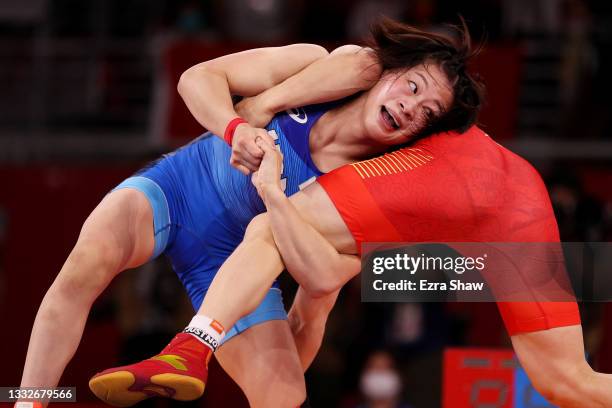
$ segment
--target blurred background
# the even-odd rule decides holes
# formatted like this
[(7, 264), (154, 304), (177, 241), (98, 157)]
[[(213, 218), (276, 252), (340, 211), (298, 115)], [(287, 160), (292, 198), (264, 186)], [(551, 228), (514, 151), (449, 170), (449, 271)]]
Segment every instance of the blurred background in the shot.
[[(19, 385), (30, 331), (38, 305), (75, 242), (84, 219), (109, 190), (148, 161), (196, 137), (203, 131), (188, 113), (175, 89), (179, 76), (189, 66), (214, 57), (253, 47), (301, 42), (317, 42), (330, 50), (339, 45), (362, 42), (372, 19), (381, 14), (429, 29), (444, 29), (443, 23), (457, 23), (459, 14), (465, 17), (475, 38), (488, 37), (486, 49), (472, 67), (486, 79), (490, 100), (481, 118), (485, 130), (501, 143), (533, 163), (547, 181), (564, 241), (607, 241), (612, 240), (612, 3), (601, 0), (380, 0), (1, 0), (0, 5), (0, 279), (0, 314), (3, 369), (0, 373), (0, 386)], [(358, 280), (346, 286), (330, 318), (323, 348), (306, 377), (310, 398), (314, 407), (438, 407), (442, 405), (443, 360), (445, 347), (510, 347), (495, 304), (361, 304)], [(97, 406), (86, 385), (89, 377), (101, 369), (153, 356), (194, 314), (174, 273), (163, 258), (136, 270), (120, 275), (94, 306), (81, 346), (60, 383), (78, 387), (79, 406)], [(606, 304), (582, 304), (586, 344), (594, 368), (612, 373), (612, 307)], [(240, 392), (215, 364), (204, 399), (182, 407), (246, 407)], [(285, 300), (290, 302), (295, 285), (285, 277)], [(147, 406), (174, 406), (168, 401), (158, 401)]]

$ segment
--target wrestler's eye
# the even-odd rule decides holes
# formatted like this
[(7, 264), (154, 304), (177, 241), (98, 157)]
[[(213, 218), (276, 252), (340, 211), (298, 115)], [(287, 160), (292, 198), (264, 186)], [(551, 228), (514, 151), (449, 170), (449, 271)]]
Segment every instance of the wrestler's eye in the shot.
[(427, 120), (432, 120), (434, 118), (434, 114), (432, 110), (431, 109), (426, 107), (425, 109), (424, 107), (424, 113)]
[(418, 90), (418, 88), (415, 82), (411, 81), (409, 81), (409, 84), (410, 88), (414, 95), (415, 94), (416, 94)]

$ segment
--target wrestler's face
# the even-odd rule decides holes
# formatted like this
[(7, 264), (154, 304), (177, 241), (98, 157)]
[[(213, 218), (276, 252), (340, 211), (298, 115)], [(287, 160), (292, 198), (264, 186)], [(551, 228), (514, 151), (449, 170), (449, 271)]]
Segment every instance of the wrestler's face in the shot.
[(372, 89), (367, 93), (365, 101), (365, 128), (369, 137), (382, 144), (391, 145), (406, 143), (439, 117), (450, 108), (453, 100), (453, 91), (446, 75), (436, 64), (422, 64), (404, 71), (384, 72), (382, 77)]

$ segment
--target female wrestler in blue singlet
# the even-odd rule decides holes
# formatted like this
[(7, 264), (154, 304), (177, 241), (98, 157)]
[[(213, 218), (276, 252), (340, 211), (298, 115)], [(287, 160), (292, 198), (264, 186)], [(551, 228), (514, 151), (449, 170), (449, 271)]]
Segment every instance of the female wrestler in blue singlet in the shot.
[[(254, 141), (259, 137), (278, 146), (284, 155), (285, 193), (290, 194), (322, 172), (385, 151), (391, 146), (406, 143), (427, 129), (454, 128), (469, 122), (480, 104), (474, 93), (475, 84), (465, 70), (465, 60), (471, 55), (468, 35), (463, 43), (389, 22), (378, 26), (376, 51), (348, 45), (329, 55), (321, 47), (303, 44), (285, 47), (253, 50), (202, 63), (183, 74), (178, 89), (195, 118), (213, 132), (168, 155), (122, 183), (106, 197), (86, 220), (76, 245), (44, 299), (36, 317), (21, 386), (55, 386), (78, 345), (91, 303), (119, 272), (138, 266), (161, 253), (168, 254), (195, 307), (199, 306), (217, 269), (242, 239), (247, 222), (265, 209), (246, 173), (255, 170), (263, 154)], [(229, 329), (226, 341), (215, 355), (223, 367), (242, 388), (252, 406), (297, 406), (303, 401), (305, 393), (302, 364), (287, 321), (279, 290), (273, 287), (258, 309)], [(101, 396), (111, 403), (131, 404), (155, 394), (187, 399), (176, 390), (154, 386), (154, 380), (140, 390), (143, 382), (124, 369), (118, 377), (126, 381), (126, 393), (116, 400), (107, 392)], [(250, 117), (270, 119), (270, 112), (284, 112), (275, 116), (264, 131), (243, 123), (236, 128), (232, 150), (219, 136), (236, 114), (229, 95), (256, 96), (243, 102), (241, 110)], [(343, 98), (364, 91), (338, 105), (316, 105), (288, 111), (284, 109)], [(312, 344), (297, 344), (311, 353), (321, 343), (315, 332)], [(175, 369), (182, 370), (180, 362), (163, 360)], [(416, 50), (407, 59), (404, 47)], [(185, 367), (185, 374), (189, 375), (198, 368)], [(227, 165), (229, 160), (239, 171)]]
[[(132, 188), (144, 193), (152, 207), (155, 242), (152, 258), (165, 253), (187, 291), (193, 306), (197, 310), (217, 270), (242, 240), (246, 227), (252, 218), (266, 210), (249, 177), (226, 164), (230, 161), (231, 149), (226, 142), (208, 132), (185, 146), (171, 153), (123, 182), (115, 189)], [(310, 107), (290, 110), (276, 115), (266, 128), (270, 137), (284, 157), (283, 183), (286, 195), (291, 195), (323, 173), (313, 163), (309, 147), (309, 134), (314, 124), (333, 105), (315, 105)], [(275, 286), (257, 310), (237, 323), (227, 334), (225, 341), (261, 321), (287, 319), (279, 290)]]

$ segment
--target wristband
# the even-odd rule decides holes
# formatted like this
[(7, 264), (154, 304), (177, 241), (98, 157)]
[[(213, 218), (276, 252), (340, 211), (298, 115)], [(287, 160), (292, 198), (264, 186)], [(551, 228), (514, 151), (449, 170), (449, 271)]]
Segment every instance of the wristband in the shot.
[(234, 133), (238, 125), (239, 125), (243, 123), (247, 123), (245, 120), (239, 117), (236, 117), (229, 122), (225, 130), (223, 139), (231, 146), (232, 144)]

